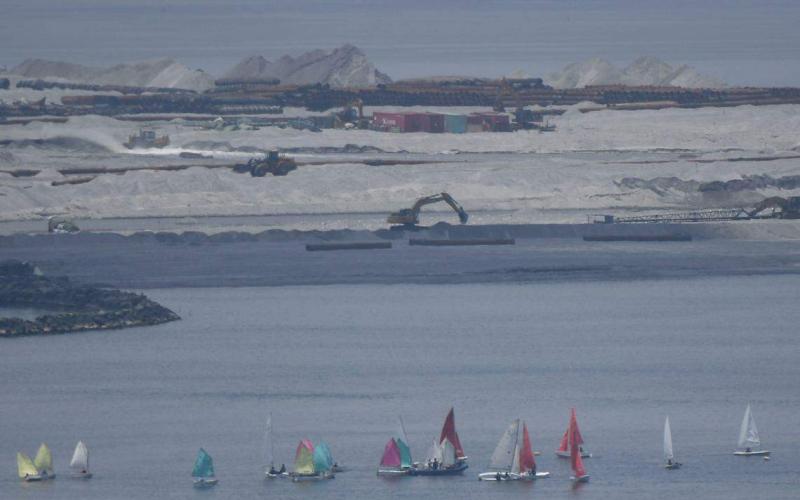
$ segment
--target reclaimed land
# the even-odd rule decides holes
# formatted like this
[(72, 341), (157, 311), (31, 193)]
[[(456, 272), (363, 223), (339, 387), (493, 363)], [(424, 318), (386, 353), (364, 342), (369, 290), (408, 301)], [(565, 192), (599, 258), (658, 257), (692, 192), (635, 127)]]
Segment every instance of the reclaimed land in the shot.
[(60, 312), (41, 316), (32, 321), (15, 318), (0, 318), (0, 337), (57, 334), (85, 331), (113, 329), (160, 324), (181, 319), (178, 315), (143, 295), (87, 285), (75, 285), (66, 277), (50, 277), (41, 275), (33, 265), (13, 260), (0, 263), (0, 307), (32, 307)]

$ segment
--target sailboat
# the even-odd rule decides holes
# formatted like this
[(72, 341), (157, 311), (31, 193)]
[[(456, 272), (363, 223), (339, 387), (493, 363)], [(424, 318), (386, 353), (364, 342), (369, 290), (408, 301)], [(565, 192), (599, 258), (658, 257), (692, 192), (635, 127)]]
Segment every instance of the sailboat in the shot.
[(325, 452), (327, 447), (323, 444), (319, 447), (315, 447), (313, 443), (307, 439), (303, 439), (298, 445), (295, 456), (294, 470), (290, 475), (294, 482), (309, 481), (314, 481), (327, 479), (331, 479), (335, 476), (331, 470), (330, 455), (329, 451)]
[(18, 474), (19, 478), (27, 482), (38, 481), (44, 479), (28, 455), (18, 451), (17, 456)]
[(573, 471), (573, 475), (570, 479), (575, 483), (581, 483), (588, 482), (590, 478), (585, 469), (582, 458), (583, 453), (581, 446), (582, 441), (573, 409), (568, 430), (570, 447), (570, 453), (571, 467)]
[(192, 472), (192, 474), (194, 481), (194, 486), (200, 488), (215, 486), (218, 482), (215, 476), (213, 461), (210, 455), (202, 448), (200, 448), (197, 455)]
[(398, 428), (396, 434), (386, 443), (377, 472), (378, 475), (395, 476), (408, 475), (412, 466), (412, 459), (404, 424), (401, 417), (398, 417)]
[(570, 438), (571, 434), (570, 429), (574, 426), (575, 431), (574, 436), (578, 441), (577, 444), (582, 458), (590, 458), (592, 454), (584, 450), (583, 446), (584, 442), (577, 423), (575, 408), (572, 408), (568, 427), (563, 436), (559, 448), (555, 451), (556, 455), (562, 458), (570, 458), (572, 454), (571, 451), (571, 445)]
[(46, 444), (42, 443), (39, 448), (35, 457), (33, 463), (39, 474), (43, 480), (55, 478), (52, 462), (52, 455), (50, 450)]
[(468, 468), (467, 461), (468, 457), (464, 453), (455, 426), (454, 409), (451, 408), (445, 420), (438, 442), (434, 441), (428, 455), (428, 459), (425, 464), (415, 463), (409, 472), (412, 475), (428, 475), (435, 476), (460, 474)]
[(752, 414), (750, 405), (748, 403), (741, 425), (737, 450), (733, 453), (738, 456), (767, 456), (771, 453), (766, 450), (762, 450), (757, 428)]
[(93, 476), (89, 469), (89, 454), (88, 449), (82, 441), (78, 441), (69, 465), (71, 472), (71, 478), (89, 479)]
[(272, 436), (272, 416), (270, 412), (267, 419), (266, 426), (264, 447), (265, 451), (265, 477), (268, 479), (272, 479), (284, 477), (288, 477), (288, 471), (287, 473), (283, 464), (280, 469), (275, 469), (274, 454), (274, 446)]
[(668, 417), (666, 417), (664, 429), (664, 443), (663, 441), (664, 450), (665, 468), (669, 470), (675, 470), (680, 468), (682, 464), (674, 460), (674, 456), (673, 449), (671, 431)]
[(479, 474), (479, 480), (490, 481), (533, 480), (549, 476), (550, 472), (536, 472), (536, 466), (527, 427), (520, 419), (515, 419), (507, 429), (502, 436), (490, 459), (488, 471)]

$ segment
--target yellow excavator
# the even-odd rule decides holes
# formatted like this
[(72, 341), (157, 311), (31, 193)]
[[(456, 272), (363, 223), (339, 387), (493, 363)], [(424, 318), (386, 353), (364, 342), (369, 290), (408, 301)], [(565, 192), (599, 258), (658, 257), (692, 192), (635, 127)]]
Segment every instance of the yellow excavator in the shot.
[(399, 225), (407, 227), (416, 227), (419, 222), (419, 215), (420, 211), (423, 206), (444, 201), (457, 213), (461, 224), (466, 224), (469, 217), (467, 213), (463, 208), (452, 196), (445, 192), (440, 193), (424, 197), (417, 200), (411, 208), (405, 208), (390, 214), (387, 219), (388, 224)]

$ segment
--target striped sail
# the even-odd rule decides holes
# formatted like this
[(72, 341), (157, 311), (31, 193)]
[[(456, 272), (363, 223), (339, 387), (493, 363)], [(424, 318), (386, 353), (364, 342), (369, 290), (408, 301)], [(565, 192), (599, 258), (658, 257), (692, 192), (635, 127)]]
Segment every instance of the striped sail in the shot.
[(294, 470), (295, 474), (308, 475), (314, 474), (313, 445), (309, 440), (302, 440), (298, 445), (296, 452)]

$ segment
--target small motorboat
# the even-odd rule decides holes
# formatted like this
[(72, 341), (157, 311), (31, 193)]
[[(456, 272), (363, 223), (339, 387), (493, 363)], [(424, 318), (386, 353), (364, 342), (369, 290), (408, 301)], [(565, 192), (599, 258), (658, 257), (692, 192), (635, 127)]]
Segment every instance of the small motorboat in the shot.
[(215, 476), (213, 461), (210, 455), (201, 447), (198, 452), (192, 473), (194, 487), (199, 488), (207, 488), (215, 486), (218, 482)]
[(741, 424), (738, 447), (734, 454), (738, 456), (770, 456), (770, 451), (761, 449), (761, 444), (758, 432), (751, 409), (750, 405), (748, 404)]

